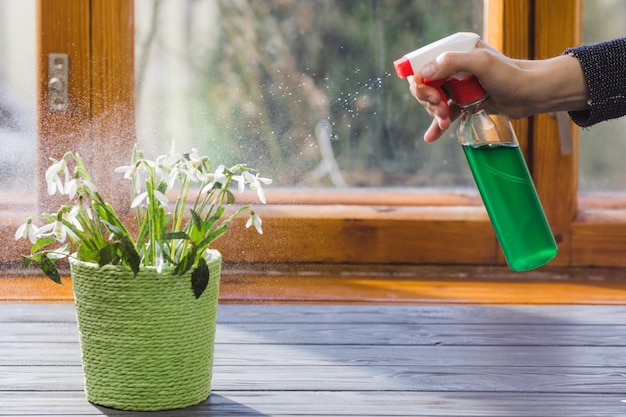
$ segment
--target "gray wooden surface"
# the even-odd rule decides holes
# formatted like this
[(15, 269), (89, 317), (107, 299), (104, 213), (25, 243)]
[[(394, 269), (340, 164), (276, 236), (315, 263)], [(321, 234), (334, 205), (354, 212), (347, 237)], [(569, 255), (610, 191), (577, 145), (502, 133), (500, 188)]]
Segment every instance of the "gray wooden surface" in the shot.
[[(220, 305), (212, 396), (205, 403), (191, 408), (149, 414), (157, 416), (538, 416), (626, 416), (626, 306), (367, 306), (345, 305)], [(128, 416), (146, 413), (123, 412), (93, 405), (86, 401), (83, 393), (79, 346), (73, 306), (65, 304), (0, 304), (0, 416)]]

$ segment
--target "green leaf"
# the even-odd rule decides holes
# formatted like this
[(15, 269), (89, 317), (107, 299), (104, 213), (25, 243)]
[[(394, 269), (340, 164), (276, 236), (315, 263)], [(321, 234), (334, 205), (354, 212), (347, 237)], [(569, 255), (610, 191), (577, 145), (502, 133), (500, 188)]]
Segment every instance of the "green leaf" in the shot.
[(193, 246), (188, 254), (183, 257), (179, 262), (174, 271), (174, 274), (182, 275), (189, 271), (194, 264), (197, 254), (197, 250), (195, 246)]
[(222, 216), (224, 214), (225, 208), (224, 206), (220, 206), (216, 211), (214, 215), (209, 219), (209, 226), (212, 227), (214, 223), (218, 221)]
[(107, 244), (107, 245), (99, 249), (96, 256), (99, 266), (110, 264), (113, 260), (115, 256), (116, 248), (112, 244)]
[(226, 190), (227, 198), (227, 205), (230, 205), (235, 203), (235, 197), (233, 193), (229, 190)]
[(199, 246), (202, 247), (207, 247), (214, 241), (222, 235), (227, 232), (228, 228), (228, 224), (222, 224), (217, 228), (210, 233), (201, 243)]
[(162, 179), (158, 185), (156, 190), (162, 193), (163, 194), (165, 194), (167, 190), (167, 183), (163, 180)]
[(50, 260), (46, 254), (42, 254), (41, 259), (41, 268), (45, 275), (53, 281), (58, 284), (62, 284), (58, 271), (55, 264)]
[(207, 287), (210, 279), (209, 274), (210, 274), (209, 269), (204, 258), (200, 258), (198, 262), (198, 266), (192, 273), (191, 277), (191, 281), (193, 292), (197, 300), (201, 296)]
[(56, 239), (51, 237), (42, 237), (44, 238), (39, 238), (31, 248), (30, 253), (32, 254), (47, 246), (52, 243), (56, 241)]
[(102, 222), (110, 232), (118, 238), (120, 238), (124, 235), (121, 229), (118, 227), (114, 225), (103, 219), (101, 219)]
[(140, 267), (141, 262), (141, 258), (131, 240), (127, 238), (123, 238), (120, 242), (120, 248), (122, 253), (122, 257), (126, 262), (133, 272), (135, 276), (138, 274)]
[(203, 227), (203, 223), (202, 219), (199, 214), (194, 211), (195, 210), (190, 210), (193, 222), (197, 230), (201, 231)]
[(174, 232), (170, 232), (165, 234), (162, 239), (165, 240), (172, 240), (176, 239), (185, 240), (189, 240), (189, 236), (183, 231), (176, 231)]
[(33, 260), (31, 257), (26, 256), (22, 255), (23, 264), (25, 267), (29, 267), (32, 264)]
[(97, 259), (97, 251), (96, 251), (90, 246), (84, 243), (78, 247), (77, 254), (78, 259), (89, 262), (94, 260)]
[(35, 254), (34, 254), (27, 258), (31, 259), (30, 260), (29, 265), (33, 262), (41, 264), (42, 253), (37, 253)]
[(143, 247), (146, 243), (149, 233), (150, 225), (149, 221), (149, 217), (144, 213), (143, 217), (142, 218), (140, 230), (139, 235), (137, 239), (137, 247)]

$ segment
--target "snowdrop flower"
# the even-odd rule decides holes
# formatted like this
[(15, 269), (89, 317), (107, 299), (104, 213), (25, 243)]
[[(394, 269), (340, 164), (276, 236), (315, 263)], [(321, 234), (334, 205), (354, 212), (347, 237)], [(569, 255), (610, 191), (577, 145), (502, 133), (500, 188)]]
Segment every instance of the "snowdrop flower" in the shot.
[(46, 170), (45, 177), (47, 184), (47, 190), (49, 195), (54, 195), (57, 190), (62, 194), (64, 193), (64, 189), (63, 182), (60, 177), (60, 174), (65, 174), (66, 183), (69, 179), (67, 171), (67, 165), (64, 158), (52, 165)]
[(115, 168), (114, 172), (119, 173), (124, 173), (124, 178), (126, 179), (130, 179), (134, 178), (139, 167), (139, 162), (136, 162), (136, 163), (130, 166), (122, 166)]
[(224, 184), (227, 182), (227, 178), (225, 174), (225, 169), (226, 169), (224, 165), (219, 165), (214, 173), (207, 174), (207, 179), (211, 179), (211, 182), (206, 185), (201, 191), (201, 193), (210, 192), (218, 182), (220, 184)]
[[(76, 229), (82, 232), (83, 228), (78, 218), (81, 210), (76, 207), (80, 207), (78, 204), (72, 207), (68, 207), (66, 211), (63, 213), (62, 218), (68, 222), (74, 225)], [(71, 230), (72, 229), (68, 229), (68, 233), (73, 237), (75, 236)]]
[(113, 172), (124, 173), (124, 178), (132, 181), (135, 193), (139, 193), (141, 190), (142, 179), (140, 173), (141, 160), (137, 160), (133, 165), (129, 166), (121, 166), (115, 169)]
[(76, 176), (67, 182), (66, 182), (64, 190), (68, 196), (70, 200), (73, 200), (77, 194), (81, 194), (84, 190), (89, 189), (91, 192), (96, 193), (97, 189), (93, 183), (80, 177), (81, 176), (77, 175)]
[(83, 196), (79, 196), (78, 201), (72, 208), (70, 212), (70, 217), (76, 220), (78, 215), (82, 212), (86, 213), (89, 219), (93, 219), (93, 215), (91, 211), (91, 208)]
[(262, 219), (253, 211), (251, 211), (251, 215), (246, 224), (246, 228), (248, 228), (253, 225), (259, 234), (263, 234), (262, 227)]
[[(45, 225), (38, 229), (37, 234), (38, 237), (53, 237), (61, 243), (65, 242), (68, 236), (73, 239), (78, 239), (75, 233), (68, 227), (63, 224), (62, 220), (75, 224), (78, 223), (77, 219), (72, 217), (70, 206), (62, 206), (56, 216), (56, 220)], [(80, 226), (77, 229), (82, 230)]]
[(171, 190), (174, 186), (176, 180), (180, 174), (179, 163), (181, 156), (177, 155), (165, 154), (167, 155), (162, 155), (156, 158), (154, 165), (154, 169), (157, 176), (157, 182), (164, 181), (167, 185), (167, 190)]
[(28, 237), (30, 241), (34, 244), (37, 242), (39, 235), (39, 228), (32, 223), (32, 218), (28, 218), (25, 224), (21, 225), (17, 230), (15, 234), (15, 239), (17, 240), (21, 238)]
[(177, 180), (182, 181), (187, 179), (193, 183), (201, 181), (198, 175), (200, 173), (182, 157), (176, 163), (170, 167), (169, 173), (167, 178), (163, 178), (166, 182), (168, 191), (172, 190), (175, 186)]
[(199, 171), (202, 172), (206, 166), (205, 164), (208, 160), (208, 158), (199, 156), (196, 149), (193, 149), (191, 153), (187, 154), (187, 156), (185, 160), (185, 164), (190, 171), (195, 172)]
[(69, 200), (73, 200), (76, 195), (78, 187), (78, 181), (75, 177), (65, 184), (65, 191), (68, 196)]
[(45, 225), (40, 228), (38, 232), (39, 237), (55, 237), (56, 240), (62, 243), (66, 241), (67, 235), (67, 229), (58, 218), (53, 222)]
[(260, 201), (266, 205), (266, 201), (264, 191), (262, 187), (262, 183), (268, 185), (272, 183), (272, 179), (260, 177), (258, 173), (254, 175), (245, 170), (244, 175), (246, 177), (246, 181), (250, 182), (250, 187), (252, 190), (256, 190)]
[[(197, 254), (190, 252), (204, 253), (221, 233), (214, 233), (214, 224), (226, 226), (238, 215), (245, 211), (250, 214), (245, 227), (254, 227), (259, 234), (263, 234), (261, 218), (246, 204), (235, 209), (233, 214), (224, 208), (236, 199), (229, 188), (231, 184), (242, 192), (248, 187), (256, 192), (260, 200), (265, 203), (263, 185), (272, 183), (271, 179), (261, 177), (257, 170), (248, 168), (246, 164), (238, 164), (231, 167), (220, 165), (215, 169), (208, 156), (200, 156), (194, 148), (191, 153), (178, 154), (171, 152), (151, 160), (145, 159), (143, 153), (134, 148), (129, 165), (116, 168), (114, 172), (123, 174), (124, 178), (130, 180), (134, 197), (129, 207), (135, 209), (139, 225), (138, 237), (134, 236), (98, 191), (79, 153), (67, 152), (60, 161), (53, 160), (45, 175), (49, 194), (61, 193), (68, 196), (72, 202), (62, 206), (56, 214), (43, 214), (31, 217), (15, 231), (15, 239), (28, 238), (32, 242), (31, 255), (25, 257), (29, 262), (42, 263), (43, 272), (56, 281), (56, 267), (47, 261), (65, 258), (71, 253), (81, 260), (91, 262), (99, 251), (116, 249), (120, 240), (125, 249), (108, 261), (113, 264), (130, 264), (135, 272), (141, 266), (154, 266), (158, 272), (170, 264), (179, 266)], [(167, 212), (168, 198), (169, 192), (178, 194), (173, 212)], [(192, 227), (199, 232), (181, 236), (182, 232)], [(87, 244), (95, 250), (79, 250)], [(163, 228), (163, 215), (168, 222)], [(51, 249), (51, 244), (61, 247)], [(197, 215), (188, 216), (189, 211)], [(186, 204), (192, 205), (188, 211)]]
[[(145, 191), (135, 197), (131, 204), (131, 208), (135, 208), (139, 206), (147, 197), (149, 192)], [(169, 201), (165, 195), (157, 190), (154, 190), (154, 195), (159, 202), (160, 202), (162, 206), (167, 206), (169, 202)]]
[(239, 193), (242, 193), (245, 189), (245, 183), (246, 185), (245, 177), (242, 175), (235, 175), (231, 178), (236, 181), (237, 181), (238, 185), (238, 189)]

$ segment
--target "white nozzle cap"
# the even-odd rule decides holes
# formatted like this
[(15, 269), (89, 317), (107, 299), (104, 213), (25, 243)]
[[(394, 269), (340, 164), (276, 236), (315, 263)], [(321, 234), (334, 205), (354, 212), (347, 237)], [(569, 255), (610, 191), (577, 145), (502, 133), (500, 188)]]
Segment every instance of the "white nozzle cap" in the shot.
[(458, 52), (464, 52), (469, 51), (475, 47), (480, 35), (469, 32), (459, 32), (425, 46), (407, 54), (394, 62), (394, 66), (400, 78), (404, 78), (421, 72), (422, 67), (427, 63), (437, 58), (440, 54), (451, 51)]

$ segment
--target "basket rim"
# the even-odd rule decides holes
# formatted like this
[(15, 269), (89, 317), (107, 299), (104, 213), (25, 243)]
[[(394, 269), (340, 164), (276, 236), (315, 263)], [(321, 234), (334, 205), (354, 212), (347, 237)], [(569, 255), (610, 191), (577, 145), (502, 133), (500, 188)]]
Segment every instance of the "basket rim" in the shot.
[[(131, 270), (130, 266), (108, 264), (100, 266), (100, 265), (94, 262), (81, 260), (76, 257), (73, 253), (72, 255), (68, 257), (70, 264), (82, 265), (82, 267), (91, 268), (102, 270), (111, 269), (119, 270), (120, 269)], [(208, 263), (222, 260), (222, 255), (218, 250), (209, 248), (206, 251), (205, 259)], [(167, 263), (161, 267), (163, 273), (171, 273), (177, 266)], [(156, 272), (157, 268), (156, 266), (144, 265), (140, 265), (140, 270), (151, 271)]]

